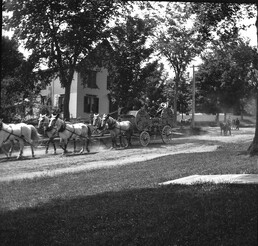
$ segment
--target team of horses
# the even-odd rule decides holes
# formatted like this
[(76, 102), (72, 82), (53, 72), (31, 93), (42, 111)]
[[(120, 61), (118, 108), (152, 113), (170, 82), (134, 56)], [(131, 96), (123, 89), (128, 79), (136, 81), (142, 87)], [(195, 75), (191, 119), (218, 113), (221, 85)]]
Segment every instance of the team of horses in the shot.
[[(83, 123), (75, 123), (67, 122), (60, 118), (60, 114), (53, 114), (50, 116), (40, 114), (38, 121), (38, 130), (32, 125), (23, 123), (13, 124), (5, 124), (0, 118), (0, 146), (7, 157), (10, 157), (13, 151), (15, 141), (19, 142), (19, 153), (17, 159), (22, 158), (25, 143), (31, 146), (31, 154), (34, 158), (34, 147), (38, 142), (41, 136), (38, 132), (43, 132), (48, 138), (46, 145), (45, 153), (48, 154), (49, 144), (52, 143), (54, 150), (54, 154), (56, 154), (56, 147), (54, 139), (58, 137), (60, 138), (60, 146), (63, 151), (63, 155), (67, 153), (67, 146), (70, 140), (74, 142), (74, 154), (76, 151), (76, 143), (79, 139), (82, 144), (79, 153), (90, 152), (89, 147), (92, 135), (92, 132), (96, 133), (96, 131), (101, 134), (107, 129), (110, 133), (112, 141), (112, 148), (116, 148), (118, 145), (116, 141), (119, 136), (120, 142), (120, 146), (122, 146), (122, 137), (128, 141), (126, 146), (131, 146), (131, 138), (133, 134), (133, 124), (129, 121), (119, 121), (113, 118), (108, 114), (104, 114), (102, 117), (98, 114), (94, 114), (92, 123), (91, 125)], [(231, 136), (231, 125), (229, 121), (220, 124), (221, 134), (227, 135), (228, 132)], [(6, 143), (10, 143), (10, 148), (8, 152), (2, 147)]]
[[(18, 159), (22, 158), (25, 142), (31, 146), (32, 157), (34, 157), (34, 147), (40, 138), (40, 134), (38, 132), (43, 132), (48, 138), (45, 151), (47, 155), (50, 143), (52, 143), (54, 150), (54, 154), (56, 154), (55, 138), (60, 137), (60, 142), (59, 147), (63, 150), (63, 154), (67, 154), (67, 146), (70, 140), (74, 142), (74, 154), (76, 151), (76, 143), (79, 139), (82, 147), (79, 153), (81, 154), (85, 152), (85, 150), (90, 153), (89, 147), (93, 129), (98, 131), (109, 130), (112, 138), (112, 148), (117, 147), (116, 139), (117, 137), (125, 134), (128, 138), (129, 145), (131, 145), (132, 125), (130, 121), (119, 122), (107, 114), (104, 114), (102, 118), (98, 114), (94, 114), (92, 126), (92, 129), (90, 125), (82, 123), (73, 123), (67, 122), (60, 118), (60, 114), (52, 114), (49, 118), (46, 114), (44, 115), (40, 114), (38, 121), (38, 130), (32, 125), (23, 123), (13, 124), (5, 124), (0, 118), (0, 147), (7, 157), (11, 157), (15, 141), (19, 142), (19, 154), (17, 158)], [(10, 143), (11, 148), (7, 152), (3, 146), (6, 143)]]

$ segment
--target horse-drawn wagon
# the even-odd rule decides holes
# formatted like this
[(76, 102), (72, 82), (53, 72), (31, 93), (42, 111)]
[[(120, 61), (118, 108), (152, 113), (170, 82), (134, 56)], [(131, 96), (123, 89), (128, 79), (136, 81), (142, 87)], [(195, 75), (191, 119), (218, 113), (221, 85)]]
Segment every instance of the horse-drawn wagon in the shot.
[(170, 108), (164, 107), (161, 111), (160, 116), (151, 117), (149, 113), (143, 108), (137, 111), (130, 111), (126, 114), (121, 116), (121, 121), (130, 121), (133, 126), (133, 136), (139, 137), (139, 140), (142, 146), (147, 146), (150, 142), (152, 136), (155, 140), (159, 134), (163, 142), (167, 144), (171, 142), (172, 138), (173, 113)]

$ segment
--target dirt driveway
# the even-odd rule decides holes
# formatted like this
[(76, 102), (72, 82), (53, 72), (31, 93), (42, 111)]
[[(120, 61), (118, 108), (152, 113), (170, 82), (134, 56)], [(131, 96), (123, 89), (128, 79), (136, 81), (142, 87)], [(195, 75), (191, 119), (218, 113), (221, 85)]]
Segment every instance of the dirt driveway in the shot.
[[(253, 141), (254, 133), (255, 128), (243, 128), (238, 131), (232, 131), (232, 136), (221, 136), (219, 128), (215, 127), (208, 127), (203, 129), (207, 132), (201, 135), (189, 136), (184, 135), (178, 138), (175, 138), (171, 144), (167, 145), (163, 144), (161, 140), (152, 141), (147, 147), (141, 147), (136, 138), (133, 143), (133, 147), (127, 149), (109, 150), (109, 146), (103, 145), (96, 141), (91, 148), (91, 153), (82, 155), (69, 153), (69, 154), (65, 156), (61, 155), (62, 151), (58, 147), (58, 154), (53, 156), (53, 150), (51, 145), (48, 156), (44, 152), (44, 147), (40, 147), (35, 151), (36, 157), (31, 159), (30, 147), (26, 147), (24, 154), (25, 157), (21, 160), (16, 160), (17, 152), (13, 153), (13, 157), (8, 160), (3, 154), (0, 154), (0, 181), (8, 181), (27, 178), (42, 177), (59, 175), (64, 173), (79, 172), (91, 169), (108, 168), (119, 165), (127, 165), (131, 163), (144, 161), (167, 155), (172, 155), (186, 153), (205, 152), (214, 151), (223, 143), (241, 143)], [(72, 150), (71, 146), (68, 150)]]

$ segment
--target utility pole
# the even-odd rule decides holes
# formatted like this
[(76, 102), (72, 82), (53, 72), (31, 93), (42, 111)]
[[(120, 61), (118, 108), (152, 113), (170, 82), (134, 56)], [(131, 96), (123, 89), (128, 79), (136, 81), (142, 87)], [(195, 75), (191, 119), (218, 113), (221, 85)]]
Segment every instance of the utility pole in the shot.
[(192, 93), (192, 114), (191, 127), (194, 128), (195, 126), (195, 67), (193, 64), (193, 78)]

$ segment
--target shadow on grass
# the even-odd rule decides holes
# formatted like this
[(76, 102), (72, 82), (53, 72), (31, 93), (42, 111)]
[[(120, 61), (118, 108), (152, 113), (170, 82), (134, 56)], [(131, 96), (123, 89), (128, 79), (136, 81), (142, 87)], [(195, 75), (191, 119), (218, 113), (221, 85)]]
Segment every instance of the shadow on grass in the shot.
[(23, 161), (34, 160), (41, 159), (41, 157), (35, 157), (27, 156), (23, 156), (19, 159), (17, 159), (17, 156), (6, 157), (6, 156), (2, 158), (0, 158), (0, 163), (2, 162), (17, 161)]
[(73, 199), (55, 199), (47, 203), (31, 208), (20, 209), (15, 211), (6, 211), (1, 213), (1, 245), (124, 245), (255, 245), (257, 241), (257, 199), (258, 185), (251, 185), (215, 184), (207, 183), (190, 186), (177, 185), (154, 188), (136, 189), (113, 192), (108, 192), (91, 196), (78, 197)]
[(99, 152), (87, 152), (83, 153), (75, 152), (77, 153), (69, 152), (63, 156), (68, 157), (81, 156), (86, 155), (84, 156), (90, 155), (94, 155), (98, 153)]

